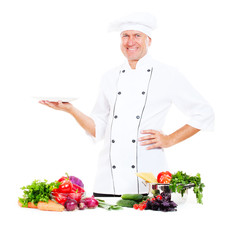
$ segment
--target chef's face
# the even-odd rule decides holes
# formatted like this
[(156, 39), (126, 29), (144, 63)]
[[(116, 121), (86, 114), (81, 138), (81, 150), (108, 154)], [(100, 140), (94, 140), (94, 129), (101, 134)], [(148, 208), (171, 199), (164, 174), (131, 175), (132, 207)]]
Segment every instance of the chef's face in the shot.
[(120, 48), (121, 46), (121, 50), (124, 55), (128, 60), (129, 61), (137, 61), (147, 54), (148, 48), (151, 44), (151, 38), (150, 38), (145, 34), (139, 31), (131, 30), (126, 30), (128, 31), (123, 31), (120, 36), (121, 36), (121, 43)]

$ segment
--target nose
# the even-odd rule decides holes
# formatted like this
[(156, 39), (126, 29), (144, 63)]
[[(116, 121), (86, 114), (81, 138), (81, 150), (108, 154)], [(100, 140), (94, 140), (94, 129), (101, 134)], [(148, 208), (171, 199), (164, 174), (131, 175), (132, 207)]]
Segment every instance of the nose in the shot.
[(134, 45), (135, 41), (136, 40), (132, 37), (129, 37), (127, 44), (130, 46)]

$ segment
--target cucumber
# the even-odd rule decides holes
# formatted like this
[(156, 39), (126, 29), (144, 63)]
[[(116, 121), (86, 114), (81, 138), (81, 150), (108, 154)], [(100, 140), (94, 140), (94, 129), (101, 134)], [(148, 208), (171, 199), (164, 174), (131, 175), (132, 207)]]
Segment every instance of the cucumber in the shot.
[(124, 200), (133, 200), (137, 202), (141, 202), (142, 201), (144, 196), (140, 194), (124, 194), (120, 197)]
[(137, 202), (133, 200), (127, 200), (122, 199), (118, 200), (116, 204), (119, 206), (131, 208), (133, 208), (133, 205), (136, 204), (137, 204)]

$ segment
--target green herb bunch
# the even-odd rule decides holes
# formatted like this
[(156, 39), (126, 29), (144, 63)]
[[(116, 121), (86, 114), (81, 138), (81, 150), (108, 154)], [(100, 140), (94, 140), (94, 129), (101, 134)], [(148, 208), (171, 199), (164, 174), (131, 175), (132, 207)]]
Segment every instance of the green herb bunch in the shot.
[(47, 183), (47, 180), (45, 180), (42, 182), (41, 182), (38, 180), (34, 180), (31, 185), (24, 186), (20, 189), (24, 190), (23, 193), (24, 193), (22, 198), (19, 198), (19, 200), (23, 207), (27, 207), (28, 206), (28, 202), (31, 202), (37, 205), (39, 201), (48, 202), (50, 198), (50, 194), (54, 188), (58, 188), (60, 184), (60, 182), (56, 181), (55, 182)]
[(170, 188), (172, 192), (176, 192), (181, 193), (182, 197), (186, 189), (185, 185), (190, 184), (194, 184), (193, 191), (195, 193), (197, 201), (197, 203), (202, 204), (203, 193), (203, 188), (205, 187), (204, 183), (201, 182), (201, 178), (199, 173), (196, 174), (196, 176), (190, 176), (185, 173), (181, 172), (183, 171), (178, 171), (178, 172), (172, 175), (172, 178), (170, 182), (169, 188)]

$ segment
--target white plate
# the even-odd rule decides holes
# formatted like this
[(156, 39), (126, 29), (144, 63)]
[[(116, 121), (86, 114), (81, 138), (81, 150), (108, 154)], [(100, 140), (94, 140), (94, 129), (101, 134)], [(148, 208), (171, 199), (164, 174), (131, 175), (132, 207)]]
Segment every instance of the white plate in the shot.
[(44, 96), (40, 97), (32, 97), (39, 100), (45, 100), (51, 102), (56, 102), (60, 101), (65, 102), (70, 102), (76, 100), (77, 100), (77, 98), (71, 97), (49, 97)]

